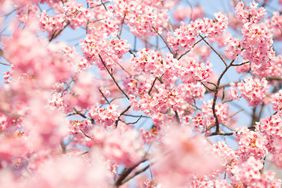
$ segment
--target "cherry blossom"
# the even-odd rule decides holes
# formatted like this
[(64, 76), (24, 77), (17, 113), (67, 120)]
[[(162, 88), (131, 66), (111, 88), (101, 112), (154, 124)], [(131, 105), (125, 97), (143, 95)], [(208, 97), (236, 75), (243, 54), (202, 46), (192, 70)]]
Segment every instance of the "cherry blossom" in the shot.
[(103, 188), (120, 187), (142, 187), (153, 188), (168, 187), (219, 188), (244, 187), (257, 188), (281, 188), (282, 148), (282, 57), (281, 51), (282, 31), (281, 1), (271, 1), (267, 0), (247, 2), (238, 0), (222, 2), (216, 1), (152, 0), (0, 0), (0, 184), (1, 188), (17, 187), (21, 188), (40, 187), (46, 188), (69, 187), (99, 187)]
[(261, 80), (257, 78), (248, 78), (243, 81), (244, 82), (237, 83), (238, 88), (240, 91), (242, 95), (250, 104), (251, 105), (256, 105), (263, 100), (266, 94), (268, 87), (267, 83), (268, 84), (266, 79), (264, 78)]

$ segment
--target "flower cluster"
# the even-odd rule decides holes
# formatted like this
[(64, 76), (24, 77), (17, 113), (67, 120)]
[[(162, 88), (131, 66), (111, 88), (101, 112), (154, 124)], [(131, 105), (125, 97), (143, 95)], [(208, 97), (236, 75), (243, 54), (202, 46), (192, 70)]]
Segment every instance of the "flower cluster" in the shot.
[(84, 8), (82, 4), (80, 4), (74, 1), (67, 1), (66, 3), (54, 5), (55, 8), (56, 6), (56, 10), (55, 15), (51, 16), (48, 15), (46, 11), (42, 11), (44, 12), (40, 15), (40, 22), (42, 29), (48, 32), (51, 36), (56, 34), (56, 32), (61, 32), (61, 30), (65, 27), (69, 25), (70, 27), (74, 29), (82, 26), (86, 26), (88, 19), (89, 21), (90, 14), (88, 10), (89, 9)]
[(124, 126), (122, 124), (116, 129), (110, 130), (99, 128), (93, 129), (93, 133), (94, 145), (98, 146), (103, 152), (106, 158), (117, 164), (122, 164), (128, 167), (134, 165), (143, 159), (144, 153), (143, 144), (138, 132), (130, 127)]
[[(49, 87), (53, 84), (57, 82), (63, 82), (67, 80), (74, 72), (73, 67), (71, 64), (70, 59), (64, 57), (65, 53), (64, 52), (66, 45), (62, 44), (52, 44), (48, 46), (47, 40), (41, 40), (33, 36), (32, 30), (26, 30), (21, 32), (15, 32), (12, 38), (4, 41), (5, 48), (7, 49), (5, 52), (6, 57), (13, 65), (13, 70), (15, 74), (18, 73), (32, 78), (41, 81), (41, 87)], [(37, 46), (37, 48), (32, 48), (33, 44)], [(27, 44), (26, 40), (31, 41)]]
[(93, 119), (98, 123), (101, 125), (107, 126), (111, 126), (115, 125), (115, 123), (118, 118), (120, 114), (120, 113), (118, 110), (118, 106), (113, 104), (110, 105), (106, 107), (99, 107), (90, 109), (89, 114), (89, 116)]
[(263, 23), (262, 20), (265, 14), (265, 11), (263, 7), (258, 8), (257, 4), (253, 3), (249, 6), (245, 6), (242, 2), (237, 4), (236, 9), (236, 16), (241, 20), (243, 24), (242, 29), (243, 40), (241, 42), (241, 46), (243, 50), (242, 55), (243, 58), (252, 62), (252, 69), (254, 73), (260, 76), (267, 76), (267, 69), (271, 61), (270, 61), (274, 56), (274, 52), (272, 46), (273, 42), (272, 38), (273, 36), (271, 28), (271, 24), (265, 21)]
[(268, 142), (267, 147), (272, 156), (271, 160), (278, 166), (280, 167), (282, 166), (281, 153), (282, 149), (281, 145), (282, 141), (282, 121), (281, 114), (279, 113), (276, 114), (271, 116), (272, 117), (265, 118), (260, 121), (257, 126), (261, 133), (265, 135), (267, 139)]
[(244, 23), (248, 23), (246, 22), (253, 23), (257, 23), (261, 21), (265, 15), (266, 13), (264, 8), (262, 7), (258, 8), (258, 4), (254, 2), (249, 5), (251, 6), (245, 6), (243, 2), (239, 2), (236, 6), (235, 8), (236, 12), (236, 15), (241, 22)]
[(103, 60), (110, 69), (118, 63), (115, 62), (119, 62), (121, 57), (126, 53), (128, 52), (129, 48), (129, 46), (127, 42), (123, 40), (119, 39), (115, 39), (109, 40), (105, 39), (105, 41), (101, 41), (100, 36), (96, 34), (91, 34), (87, 35), (86, 39), (81, 43), (84, 54), (88, 61), (97, 63), (97, 66), (102, 69), (104, 69), (105, 68), (99, 56), (100, 56), (104, 59)]
[[(211, 127), (215, 126), (215, 118), (213, 114), (212, 105), (213, 101), (208, 101), (208, 102), (203, 104), (201, 108), (202, 110), (193, 117), (192, 116), (193, 125), (196, 127), (207, 129), (209, 130)], [(219, 123), (221, 123), (227, 125), (232, 125), (232, 117), (230, 117), (230, 112), (227, 105), (223, 103), (219, 103), (215, 108), (215, 110)]]
[(198, 19), (194, 21), (187, 25), (182, 25), (169, 35), (167, 39), (168, 43), (172, 48), (174, 52), (180, 54), (191, 49), (195, 42), (198, 35), (204, 35), (208, 37), (213, 38), (217, 36), (219, 36), (224, 32), (227, 27), (228, 23), (227, 17), (223, 14), (221, 13), (217, 13), (214, 19), (208, 19), (206, 18), (202, 19)]
[(242, 57), (252, 62), (252, 68), (255, 73), (262, 76), (266, 74), (267, 66), (274, 55), (274, 53), (272, 47), (272, 43), (273, 45), (271, 30), (268, 29), (268, 25), (265, 23), (254, 24), (246, 23), (243, 27), (242, 31), (244, 38), (242, 42), (242, 48), (244, 48), (244, 51), (242, 53)]
[(45, 10), (40, 16), (40, 21), (42, 29), (48, 32), (50, 36), (56, 32), (58, 32), (63, 29), (66, 24), (65, 18), (61, 14), (53, 16), (48, 16), (46, 12)]
[(242, 95), (249, 103), (249, 104), (254, 106), (258, 104), (262, 103), (266, 95), (268, 88), (268, 83), (266, 79), (265, 78), (261, 79), (257, 78), (246, 78), (246, 79), (239, 83), (235, 84), (238, 88), (240, 91)]
[(276, 111), (282, 111), (282, 90), (280, 90), (280, 91), (276, 93), (273, 97), (272, 101), (273, 105), (273, 109)]
[(92, 74), (86, 72), (82, 72), (77, 76), (77, 80), (75, 80), (75, 84), (72, 89), (72, 92), (67, 95), (64, 96), (66, 102), (70, 108), (74, 107), (78, 107), (82, 109), (86, 108), (87, 109), (94, 105), (98, 102), (97, 98), (98, 92), (98, 86), (96, 82), (95, 84), (95, 79)]
[[(156, 2), (156, 4), (150, 1), (143, 1), (139, 0), (135, 1), (125, 0), (115, 0), (114, 2), (113, 9), (114, 13), (120, 18), (121, 24), (125, 23), (129, 26), (131, 31), (136, 35), (144, 37), (145, 36), (156, 35), (156, 33), (161, 33), (162, 29), (167, 26), (166, 25), (168, 19), (167, 12), (167, 8), (163, 4)], [(142, 14), (139, 13), (142, 12)]]
[(277, 12), (274, 12), (272, 17), (270, 21), (271, 23), (269, 24), (271, 24), (274, 31), (274, 38), (279, 39), (277, 40), (281, 40), (282, 39), (281, 35), (282, 37), (281, 33), (282, 34), (280, 29), (278, 29), (282, 27), (282, 18), (281, 20), (282, 16)]
[(179, 22), (182, 21), (183, 21), (187, 18), (192, 19), (190, 20), (195, 20), (199, 18), (202, 18), (204, 16), (204, 12), (202, 7), (200, 6), (196, 6), (195, 8), (194, 6), (192, 10), (190, 7), (183, 7), (176, 9), (173, 15), (174, 19)]
[(175, 61), (177, 60), (170, 58), (172, 56), (170, 56), (166, 59), (164, 59), (160, 53), (152, 50), (146, 49), (142, 49), (144, 50), (140, 51), (140, 56), (137, 57), (132, 59), (131, 61), (133, 64), (135, 70), (138, 74), (140, 72), (153, 75), (157, 77), (161, 77), (168, 69), (170, 69), (173, 63), (177, 63)]
[(177, 72), (179, 75), (179, 76), (184, 83), (188, 83), (200, 81), (206, 81), (211, 77), (212, 73), (212, 64), (208, 61), (204, 63), (197, 61), (193, 58), (187, 57), (185, 57), (179, 61), (179, 64), (177, 68)]
[(243, 159), (244, 161), (246, 157), (250, 157), (246, 155), (247, 153), (257, 159), (263, 159), (263, 157), (265, 157), (268, 151), (266, 147), (267, 141), (265, 137), (261, 134), (257, 132), (252, 131), (246, 128), (243, 128), (239, 130), (238, 129), (237, 136), (239, 147), (239, 148), (240, 149), (236, 150), (236, 154)]
[(281, 183), (282, 182), (277, 179), (275, 179), (275, 174), (271, 172), (267, 172), (261, 173), (262, 167), (263, 169), (263, 165), (262, 161), (257, 161), (254, 157), (250, 157), (248, 160), (232, 170), (233, 178), (232, 176), (234, 182), (236, 182), (237, 186), (242, 185), (248, 185), (248, 186), (253, 188), (258, 187), (279, 187)]
[(231, 36), (227, 36), (226, 40), (225, 38), (225, 43), (226, 47), (225, 52), (226, 57), (233, 60), (233, 59), (237, 59), (236, 58), (241, 52), (241, 41), (238, 39)]
[[(207, 175), (211, 173), (220, 166), (221, 159), (214, 155), (208, 156), (204, 154), (207, 152), (211, 152), (212, 148), (205, 139), (199, 136), (192, 136), (191, 130), (187, 128), (181, 127), (183, 128), (177, 128), (166, 130), (165, 137), (163, 141), (160, 146), (159, 161), (153, 169), (156, 171), (158, 179), (161, 183), (162, 186), (166, 187), (175, 186), (181, 187), (189, 184), (193, 177), (194, 176), (198, 176)], [(165, 157), (161, 156), (165, 154)]]
[(278, 56), (273, 57), (272, 61), (270, 63), (269, 67), (267, 69), (267, 76), (273, 77), (275, 78), (279, 78), (282, 73), (282, 56), (280, 55), (276, 55)]
[(91, 165), (84, 159), (73, 156), (63, 156), (56, 158), (47, 160), (44, 164), (42, 164), (38, 170), (38, 174), (30, 179), (24, 181), (22, 185), (18, 185), (16, 184), (12, 186), (19, 187), (25, 187), (40, 186), (54, 188), (59, 186), (63, 184), (68, 187), (72, 188), (79, 187), (84, 187), (89, 188), (93, 185), (97, 184), (103, 186), (101, 187), (106, 187), (110, 186), (111, 182), (111, 172), (107, 169), (107, 165), (100, 156), (93, 156), (94, 161)]

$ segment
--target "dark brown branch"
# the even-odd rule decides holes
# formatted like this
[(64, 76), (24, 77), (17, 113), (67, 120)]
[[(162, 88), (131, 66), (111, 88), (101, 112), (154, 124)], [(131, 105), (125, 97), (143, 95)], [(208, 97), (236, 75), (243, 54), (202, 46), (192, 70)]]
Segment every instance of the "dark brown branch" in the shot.
[(131, 50), (131, 48), (128, 52), (135, 57), (136, 57), (135, 50)]
[(216, 86), (217, 85), (212, 82), (208, 81), (207, 81), (207, 83), (214, 86), (215, 88)]
[[(148, 92), (149, 95), (151, 95), (152, 90), (154, 87), (157, 80), (161, 83), (163, 83), (162, 79), (158, 77), (155, 77), (155, 78)], [(161, 78), (163, 76), (162, 74)]]
[[(210, 88), (207, 86), (202, 82), (200, 82), (206, 89), (212, 92), (215, 92), (215, 90)], [(215, 85), (215, 87), (216, 87), (216, 86)]]
[(116, 119), (115, 123), (116, 128), (118, 126), (118, 122), (122, 119), (120, 119), (122, 115), (123, 116), (131, 107), (130, 105), (123, 111), (122, 112), (119, 116), (117, 120)]
[(266, 80), (269, 81), (282, 81), (282, 77), (266, 77)]
[(250, 126), (248, 128), (251, 130), (255, 130), (255, 123), (257, 120), (256, 111), (257, 107), (253, 107), (252, 112), (252, 120), (251, 118)]
[(95, 121), (95, 120), (89, 117), (88, 117), (84, 114), (79, 111), (75, 108), (72, 109), (76, 112), (70, 115), (78, 115), (85, 119), (86, 119), (90, 120), (93, 125)]
[(123, 116), (133, 117), (136, 118), (140, 118), (138, 117), (142, 116), (142, 118), (151, 118), (149, 116), (139, 115), (123, 114)]
[(117, 38), (119, 38), (120, 39), (122, 32), (124, 22), (126, 17), (126, 13), (124, 13), (124, 15), (121, 21), (120, 28)]
[(62, 29), (54, 32), (53, 33), (50, 38), (49, 41), (50, 42), (56, 38), (68, 27), (70, 23), (68, 22), (67, 22)]
[(124, 170), (118, 178), (115, 183), (115, 186), (118, 187), (123, 184), (123, 182), (133, 170), (137, 167), (142, 163), (146, 162), (148, 160), (144, 159), (142, 160), (131, 167), (129, 168), (125, 168)]
[(175, 111), (175, 115), (177, 123), (180, 124), (180, 118), (178, 113), (175, 109), (174, 113)]
[(235, 61), (235, 59), (231, 61), (231, 63), (227, 66), (226, 67), (219, 77), (216, 85), (215, 92), (212, 104), (212, 107), (213, 115), (215, 119), (216, 133), (219, 133), (220, 132), (219, 121), (219, 120), (216, 113), (216, 104), (218, 96), (219, 88), (221, 80), (230, 67), (232, 66), (234, 61)]
[(168, 49), (173, 56), (175, 56), (174, 52), (173, 51), (170, 47), (167, 42), (161, 34), (153, 27), (153, 29), (162, 40), (165, 44)]
[(108, 3), (110, 1), (105, 2), (102, 0), (101, 0), (101, 4), (104, 8), (107, 12), (108, 10), (106, 6), (105, 3)]
[(221, 60), (224, 64), (226, 67), (227, 65), (227, 63), (226, 62), (220, 54), (207, 42), (203, 36), (199, 35), (202, 39), (212, 50), (213, 52), (214, 50), (214, 52)]
[(115, 84), (118, 88), (125, 96), (129, 101), (129, 97), (128, 96), (121, 87), (120, 87), (115, 78), (108, 68), (106, 64), (102, 58), (100, 54), (98, 54), (99, 57), (103, 65), (114, 82)]
[(258, 115), (258, 121), (261, 119), (265, 105), (266, 104), (262, 103), (261, 108)]
[(157, 80), (157, 77), (156, 77), (153, 82), (148, 92), (149, 95), (151, 95), (152, 90)]
[(232, 132), (230, 133), (214, 132), (209, 135), (207, 136), (231, 136), (234, 134)]
[[(193, 44), (191, 48), (178, 57), (177, 60), (179, 60), (184, 56), (190, 52), (195, 46), (203, 40), (202, 37), (201, 39), (197, 41), (197, 42)], [(204, 36), (204, 38), (205, 38), (205, 37)]]
[(140, 119), (144, 117), (142, 115), (140, 116), (139, 117), (136, 121), (132, 122), (127, 122), (129, 123), (125, 122), (123, 123), (125, 123), (129, 125), (131, 125), (129, 124), (133, 125), (139, 122)]
[(151, 167), (149, 166), (151, 165), (148, 165), (143, 168), (137, 171), (131, 176), (125, 179), (122, 183), (123, 184), (129, 181), (134, 178), (140, 174), (144, 172)]
[(101, 90), (100, 88), (99, 91), (107, 103), (110, 104), (110, 102)]
[(92, 140), (93, 140), (93, 138), (87, 134), (81, 129), (80, 128), (81, 133), (86, 137)]
[(84, 114), (80, 112), (75, 108), (72, 109), (76, 112), (74, 113), (80, 116), (83, 118), (88, 119), (88, 117)]
[(231, 66), (240, 66), (250, 63), (248, 60), (247, 62), (245, 62), (238, 64), (234, 64)]

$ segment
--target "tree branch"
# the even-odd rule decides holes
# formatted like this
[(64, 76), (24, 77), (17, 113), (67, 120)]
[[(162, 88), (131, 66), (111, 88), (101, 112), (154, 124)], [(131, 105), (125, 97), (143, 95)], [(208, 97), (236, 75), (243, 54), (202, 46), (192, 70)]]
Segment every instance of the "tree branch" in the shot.
[(212, 107), (213, 115), (215, 119), (216, 133), (219, 133), (220, 132), (219, 121), (219, 120), (216, 113), (216, 104), (218, 96), (219, 88), (221, 80), (222, 79), (224, 75), (233, 64), (233, 63), (235, 60), (236, 59), (232, 60), (230, 64), (227, 66), (226, 67), (219, 77), (216, 85), (215, 92), (213, 100)]
[(148, 159), (144, 159), (142, 160), (131, 167), (129, 168), (125, 168), (124, 170), (116, 181), (115, 184), (116, 187), (118, 187), (123, 184), (123, 182), (133, 170), (137, 167), (142, 163), (146, 162), (147, 160)]
[(129, 97), (128, 96), (121, 87), (120, 87), (115, 78), (108, 68), (106, 64), (102, 58), (100, 54), (98, 54), (99, 57), (103, 65), (114, 82), (115, 84), (118, 88), (125, 96), (129, 101)]
[(122, 119), (120, 119), (122, 115), (126, 113), (131, 107), (130, 105), (123, 111), (122, 112), (119, 116), (117, 120), (116, 119), (115, 123), (116, 128), (118, 126), (118, 122)]
[(202, 38), (192, 45), (192, 47), (188, 50), (182, 54), (176, 59), (179, 60), (184, 56), (190, 52), (195, 46), (203, 40), (203, 38), (206, 38), (204, 37)]
[(202, 39), (212, 50), (213, 51), (214, 51), (217, 56), (221, 59), (225, 66), (227, 66), (227, 63), (226, 62), (220, 54), (207, 42), (203, 36), (199, 35)]

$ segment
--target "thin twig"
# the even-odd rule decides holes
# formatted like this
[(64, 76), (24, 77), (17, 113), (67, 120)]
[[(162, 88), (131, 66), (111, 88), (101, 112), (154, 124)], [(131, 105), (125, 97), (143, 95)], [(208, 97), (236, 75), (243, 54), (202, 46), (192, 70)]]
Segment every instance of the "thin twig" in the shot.
[(64, 27), (60, 30), (59, 31), (55, 31), (51, 36), (49, 40), (49, 42), (50, 42), (56, 38), (69, 26), (70, 22), (67, 22)]
[(101, 1), (101, 3), (106, 11), (108, 11), (107, 7), (106, 7), (105, 3), (108, 3), (110, 1), (105, 2), (102, 0)]
[(217, 90), (212, 89), (207, 86), (202, 82), (200, 82), (206, 89), (212, 92), (215, 92)]
[[(177, 60), (179, 60), (184, 56), (190, 52), (195, 46), (203, 40), (202, 38), (199, 40), (191, 46), (191, 48), (178, 57)], [(204, 36), (204, 38), (205, 38), (205, 37)]]
[(157, 78), (156, 76), (148, 92), (149, 95), (151, 95), (152, 90), (157, 80)]
[(115, 84), (118, 88), (125, 96), (129, 101), (129, 97), (128, 96), (121, 87), (120, 87), (115, 78), (108, 68), (106, 64), (102, 58), (100, 54), (98, 54), (99, 57), (103, 65), (114, 82)]
[(83, 118), (88, 119), (88, 117), (84, 114), (79, 111), (75, 108), (72, 109), (76, 112), (74, 113), (82, 117)]
[(127, 122), (129, 123), (124, 122), (129, 125), (131, 125), (129, 124), (133, 125), (139, 122), (140, 119), (144, 117), (142, 115), (140, 116), (139, 117), (136, 121), (132, 122)]
[(123, 184), (123, 182), (133, 170), (137, 167), (142, 163), (146, 162), (147, 160), (148, 159), (144, 159), (142, 160), (131, 167), (129, 168), (124, 169), (124, 170), (116, 181), (115, 184), (115, 186), (119, 187), (119, 186)]
[(230, 132), (232, 133), (226, 133), (218, 132), (214, 132), (209, 135), (207, 136), (219, 136), (217, 135), (222, 136), (230, 136), (234, 134), (235, 133)]
[(139, 115), (123, 114), (123, 116), (134, 117), (135, 118), (139, 118), (141, 116), (144, 118), (151, 118), (149, 116)]
[(104, 94), (100, 88), (99, 91), (107, 103), (110, 104), (110, 102)]
[(135, 50), (131, 50), (131, 48), (128, 52), (134, 56), (135, 58), (136, 56), (136, 55), (134, 51)]
[(174, 52), (173, 51), (170, 47), (167, 42), (161, 34), (153, 27), (153, 29), (162, 40), (165, 44), (168, 49), (173, 56), (175, 56)]
[(0, 62), (1, 65), (8, 66), (12, 66), (10, 64), (6, 63)]
[(144, 172), (148, 169), (149, 169), (150, 165), (148, 165), (143, 168), (137, 171), (131, 176), (127, 178), (123, 181), (122, 180), (122, 184), (123, 184), (134, 178), (140, 174)]
[(175, 117), (178, 124), (180, 124), (180, 118), (178, 113), (175, 109), (174, 113), (175, 111)]
[(115, 121), (115, 125), (117, 128), (118, 124), (118, 122), (122, 119), (120, 119), (122, 115), (123, 117), (123, 113), (124, 114), (132, 107), (130, 105), (123, 111), (122, 112), (119, 116), (117, 120)]
[(80, 130), (83, 135), (91, 140), (93, 140), (93, 138), (87, 134), (81, 129)]
[(206, 44), (214, 51), (217, 56), (221, 59), (225, 66), (227, 66), (227, 63), (226, 62), (220, 54), (207, 42), (203, 36), (199, 35)]
[(119, 34), (118, 32), (117, 38), (121, 39), (120, 38), (122, 33), (123, 27), (124, 22), (126, 17), (126, 13), (125, 12), (121, 22), (120, 27)]
[(248, 60), (247, 62), (245, 62), (238, 64), (234, 64), (231, 66), (240, 66), (250, 63)]
[(253, 107), (252, 112), (252, 120), (251, 118), (250, 126), (248, 128), (251, 130), (255, 130), (255, 123), (257, 120), (256, 111), (257, 107)]
[(216, 113), (216, 104), (218, 96), (219, 88), (221, 80), (230, 67), (232, 66), (234, 61), (236, 61), (234, 60), (236, 59), (232, 60), (230, 64), (227, 66), (226, 67), (219, 77), (216, 85), (215, 92), (213, 100), (212, 107), (213, 115), (215, 119), (216, 133), (219, 133), (220, 132), (219, 125), (219, 120)]

